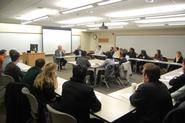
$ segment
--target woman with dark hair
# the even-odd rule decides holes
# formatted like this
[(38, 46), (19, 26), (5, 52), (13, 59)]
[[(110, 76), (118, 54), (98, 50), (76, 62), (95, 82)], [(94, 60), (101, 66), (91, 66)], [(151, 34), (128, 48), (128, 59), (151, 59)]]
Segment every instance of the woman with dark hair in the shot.
[[(140, 59), (144, 59), (151, 60), (152, 58), (147, 55), (146, 50), (141, 50), (141, 52), (138, 57)], [(147, 62), (139, 61), (137, 62), (136, 71), (141, 74), (142, 74), (143, 65)]]
[(157, 49), (157, 53), (155, 54), (154, 59), (158, 59), (157, 60), (163, 61), (163, 57), (161, 53), (161, 50)]

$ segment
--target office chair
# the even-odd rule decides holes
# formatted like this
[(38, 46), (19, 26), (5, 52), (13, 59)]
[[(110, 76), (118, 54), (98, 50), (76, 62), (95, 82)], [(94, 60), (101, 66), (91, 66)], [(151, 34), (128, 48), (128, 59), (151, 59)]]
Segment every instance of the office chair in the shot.
[(105, 70), (105, 74), (103, 75), (101, 75), (101, 82), (105, 83), (106, 87), (109, 88), (110, 88), (109, 85), (109, 83), (112, 83), (110, 82), (114, 83), (114, 82), (121, 86), (120, 82), (117, 80), (116, 73), (116, 65), (114, 64), (112, 65), (108, 65), (106, 69)]
[(31, 109), (31, 113), (32, 119), (28, 119), (31, 120), (32, 120), (33, 123), (35, 122), (36, 123), (38, 120), (38, 102), (34, 95), (31, 94), (28, 88), (24, 87), (23, 86), (22, 90), (21, 90), (24, 95), (26, 95), (27, 98), (30, 104)]
[(56, 110), (47, 104), (46, 106), (48, 110), (51, 117), (51, 119), (52, 123), (77, 123), (77, 120), (72, 116), (66, 113), (61, 112)]

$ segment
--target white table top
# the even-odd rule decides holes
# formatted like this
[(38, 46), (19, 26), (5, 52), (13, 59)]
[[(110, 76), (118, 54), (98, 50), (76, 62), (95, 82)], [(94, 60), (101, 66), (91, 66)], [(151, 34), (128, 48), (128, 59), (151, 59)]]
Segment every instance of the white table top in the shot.
[(169, 85), (169, 81), (173, 78), (182, 74), (183, 74), (182, 69), (183, 68), (179, 68), (179, 69), (174, 70), (165, 74), (161, 75), (160, 80), (161, 81), (168, 87), (168, 89), (172, 87), (173, 86)]
[(17, 62), (17, 66), (22, 70), (20, 71), (26, 72), (32, 67), (23, 63), (19, 62), (18, 64)]
[(181, 64), (179, 63), (172, 62), (168, 62), (157, 60), (149, 60), (145, 59), (133, 58), (128, 58), (128, 60), (142, 61), (146, 62), (157, 63), (163, 64), (176, 65), (181, 66)]
[(54, 57), (59, 59), (64, 58), (71, 58), (82, 57), (79, 55), (63, 55), (65, 56), (60, 55), (62, 56), (54, 56)]
[(101, 110), (95, 113), (94, 114), (94, 115), (103, 119), (108, 122), (112, 122), (131, 112), (135, 109), (130, 103), (123, 101), (117, 99), (107, 95), (100, 93), (96, 91), (95, 92), (96, 95), (100, 101), (102, 105)]
[(125, 101), (129, 103), (130, 103), (129, 98), (133, 93), (133, 89), (132, 86), (129, 86), (129, 87), (122, 89), (112, 93), (108, 94), (110, 96), (120, 100)]
[(98, 54), (91, 54), (92, 56), (96, 56), (105, 58), (106, 56), (107, 55), (101, 54), (102, 55)]
[[(93, 59), (91, 60), (87, 60), (90, 62), (91, 66), (89, 67), (94, 68), (102, 67), (100, 66), (104, 64), (103, 63), (105, 62), (105, 60)], [(71, 61), (73, 62), (67, 62), (70, 64), (76, 65), (76, 61)], [(119, 64), (119, 62), (115, 62), (115, 64)]]

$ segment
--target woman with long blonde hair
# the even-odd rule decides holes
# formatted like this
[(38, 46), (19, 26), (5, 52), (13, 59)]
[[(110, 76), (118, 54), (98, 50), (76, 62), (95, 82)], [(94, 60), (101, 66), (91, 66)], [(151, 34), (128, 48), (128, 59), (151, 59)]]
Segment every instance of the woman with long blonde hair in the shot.
[(37, 92), (36, 91), (36, 96), (39, 101), (44, 104), (49, 103), (53, 101), (54, 101), (55, 97), (56, 97), (55, 90), (57, 87), (57, 73), (56, 75), (57, 65), (54, 63), (49, 63), (45, 65), (44, 69), (41, 73), (37, 75), (36, 79), (34, 81), (34, 87), (36, 88)]

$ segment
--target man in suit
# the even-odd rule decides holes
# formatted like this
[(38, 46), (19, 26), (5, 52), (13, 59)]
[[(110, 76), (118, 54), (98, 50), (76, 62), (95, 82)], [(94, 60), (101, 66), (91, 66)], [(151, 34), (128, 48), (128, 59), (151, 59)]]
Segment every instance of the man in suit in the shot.
[(93, 123), (97, 123), (99, 121), (90, 119), (90, 111), (95, 112), (99, 111), (101, 108), (101, 104), (99, 100), (97, 98), (94, 92), (93, 88), (90, 87), (86, 85), (83, 81), (85, 77), (87, 69), (84, 68), (79, 65), (73, 67), (73, 75), (71, 79), (63, 84), (62, 91), (62, 96), (58, 102), (53, 105), (54, 108), (63, 112), (70, 114), (76, 118), (78, 123), (92, 123), (92, 121), (96, 121)]
[(182, 66), (183, 74), (177, 77), (175, 77), (169, 81), (169, 83), (172, 87), (170, 90), (170, 92), (173, 94), (171, 94), (174, 99), (176, 99), (182, 95), (185, 95), (185, 59), (183, 59), (182, 64)]
[[(62, 47), (62, 45), (59, 45), (57, 50), (55, 52), (55, 57), (60, 57), (65, 55), (65, 51)], [(59, 58), (61, 59), (56, 59), (56, 61), (57, 61), (60, 66), (61, 70), (63, 65), (64, 66), (65, 66), (67, 62), (68, 61), (63, 58)], [(61, 64), (59, 64), (59, 63), (60, 63)]]
[(37, 59), (35, 62), (35, 66), (32, 67), (28, 70), (23, 78), (22, 82), (27, 84), (31, 87), (33, 87), (33, 84), (36, 77), (42, 70), (43, 65), (44, 67), (45, 61), (44, 59)]
[(167, 88), (163, 83), (159, 81), (160, 75), (160, 68), (156, 65), (151, 63), (147, 63), (144, 65), (143, 74), (144, 83), (138, 86), (138, 87), (135, 91), (130, 97), (130, 103), (134, 106), (136, 107), (136, 113), (135, 118), (137, 119), (136, 122), (139, 123), (162, 123), (162, 121), (166, 114), (171, 110), (173, 106), (172, 104), (172, 100), (169, 92)]

